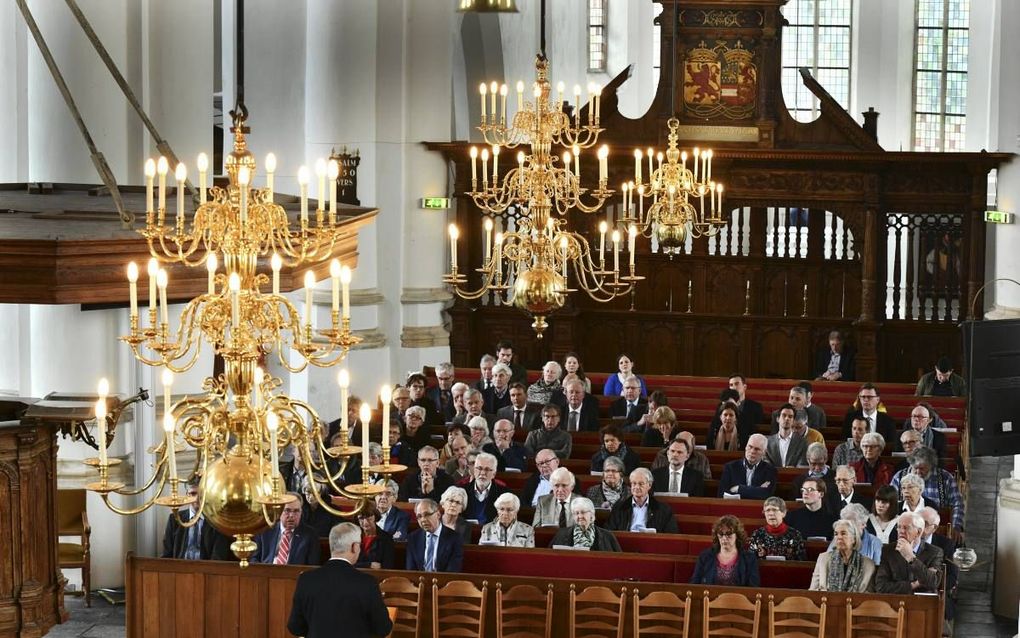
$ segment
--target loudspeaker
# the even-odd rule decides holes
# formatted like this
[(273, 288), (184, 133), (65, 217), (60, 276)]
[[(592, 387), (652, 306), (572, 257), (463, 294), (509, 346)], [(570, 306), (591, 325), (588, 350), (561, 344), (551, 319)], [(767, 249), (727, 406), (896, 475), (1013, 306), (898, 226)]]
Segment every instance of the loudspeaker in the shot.
[(969, 394), (968, 405), (970, 448), (970, 456), (998, 456), (1020, 454), (1020, 320), (999, 320), (995, 321), (968, 321), (961, 324)]

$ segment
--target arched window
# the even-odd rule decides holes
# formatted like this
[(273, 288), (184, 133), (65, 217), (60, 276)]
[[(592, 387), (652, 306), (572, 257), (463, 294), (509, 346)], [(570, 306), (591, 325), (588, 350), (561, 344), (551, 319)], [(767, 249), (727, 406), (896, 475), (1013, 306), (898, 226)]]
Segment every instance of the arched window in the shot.
[(818, 99), (804, 86), (799, 73), (799, 68), (806, 67), (824, 88), (845, 108), (849, 108), (850, 92), (851, 39), (852, 0), (827, 0), (823, 2), (812, 0), (790, 0), (781, 11), (790, 24), (783, 29), (782, 44), (782, 85), (787, 107), (792, 116), (799, 121), (812, 121), (818, 117), (819, 106)]
[(914, 151), (964, 151), (967, 95), (967, 73), (969, 34), (969, 0), (917, 0), (914, 79), (913, 144)]

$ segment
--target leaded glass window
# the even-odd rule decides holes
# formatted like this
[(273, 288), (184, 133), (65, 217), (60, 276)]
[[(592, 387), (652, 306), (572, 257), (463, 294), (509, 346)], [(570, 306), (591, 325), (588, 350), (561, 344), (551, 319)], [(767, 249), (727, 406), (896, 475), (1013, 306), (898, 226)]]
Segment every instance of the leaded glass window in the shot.
[(851, 41), (852, 0), (790, 0), (782, 10), (789, 24), (783, 29), (782, 44), (782, 85), (787, 107), (792, 116), (799, 121), (810, 121), (818, 118), (819, 100), (803, 84), (798, 69), (807, 67), (816, 79), (844, 109), (849, 108), (850, 92)]
[(606, 16), (606, 0), (588, 0), (588, 71), (606, 71), (606, 51), (607, 45)]
[(960, 151), (964, 150), (967, 91), (967, 68), (969, 37), (969, 0), (916, 0), (916, 26), (914, 88), (913, 147), (915, 151)]

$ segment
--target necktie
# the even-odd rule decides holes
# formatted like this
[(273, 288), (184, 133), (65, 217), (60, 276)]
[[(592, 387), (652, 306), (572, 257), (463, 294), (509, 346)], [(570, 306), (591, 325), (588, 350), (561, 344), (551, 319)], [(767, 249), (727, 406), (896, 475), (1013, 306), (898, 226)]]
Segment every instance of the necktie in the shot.
[(633, 402), (628, 402), (627, 407), (627, 415), (626, 413), (627, 418), (631, 418), (635, 406)]
[(523, 428), (523, 417), (522, 419), (523, 411), (516, 408), (515, 415), (514, 419), (516, 427)]
[(184, 558), (191, 560), (197, 560), (201, 559), (201, 547), (200, 542), (201, 520), (188, 530), (188, 539)]
[(673, 493), (680, 493), (680, 479), (679, 472), (675, 471), (671, 471), (671, 479), (669, 492)]
[(430, 572), (435, 572), (435, 551), (436, 539), (435, 534), (429, 533), (427, 536), (427, 543), (425, 553), (425, 571)]
[(570, 411), (568, 418), (568, 430), (574, 432), (578, 431), (579, 411)]
[(870, 417), (866, 417), (869, 431), (874, 431), (873, 420), (873, 418), (869, 416)]
[(565, 502), (561, 501), (559, 503), (560, 507), (559, 520), (559, 527), (562, 528), (567, 527), (567, 522), (566, 509)]
[(292, 530), (283, 530), (279, 543), (278, 550), (275, 558), (272, 564), (279, 565), (284, 565), (288, 563), (289, 555), (291, 544)]

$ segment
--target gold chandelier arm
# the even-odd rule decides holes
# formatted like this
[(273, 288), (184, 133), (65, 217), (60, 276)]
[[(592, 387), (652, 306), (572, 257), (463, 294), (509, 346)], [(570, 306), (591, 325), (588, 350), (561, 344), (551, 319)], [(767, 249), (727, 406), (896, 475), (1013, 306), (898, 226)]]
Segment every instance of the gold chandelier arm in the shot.
[(108, 509), (119, 515), (129, 516), (138, 514), (147, 510), (154, 505), (156, 499), (162, 491), (163, 483), (161, 482), (159, 492), (151, 498), (147, 500), (141, 505), (135, 508), (122, 508), (118, 507), (111, 502), (109, 498), (109, 493), (105, 493), (101, 494), (101, 498)]

